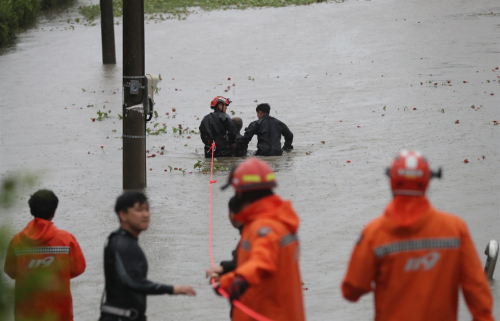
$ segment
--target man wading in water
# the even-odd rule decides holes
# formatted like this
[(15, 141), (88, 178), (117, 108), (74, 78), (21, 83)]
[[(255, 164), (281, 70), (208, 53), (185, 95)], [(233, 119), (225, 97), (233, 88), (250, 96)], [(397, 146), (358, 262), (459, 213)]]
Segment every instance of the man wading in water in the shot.
[[(293, 149), (292, 143), (293, 141), (293, 134), (285, 124), (277, 119), (270, 116), (269, 115), (271, 107), (266, 103), (257, 105), (256, 110), (258, 120), (251, 123), (249, 125), (245, 130), (243, 140), (247, 145), (255, 134), (258, 138), (256, 155), (263, 156), (281, 156), (284, 149), (285, 150), (289, 150)], [(281, 142), (281, 136), (284, 136), (285, 142), (282, 149)]]
[(214, 157), (232, 157), (232, 148), (236, 148), (236, 143), (235, 143), (237, 132), (238, 132), (230, 117), (226, 114), (227, 106), (231, 103), (231, 99), (220, 96), (216, 96), (211, 102), (210, 107), (215, 110), (204, 117), (199, 127), (201, 140), (205, 144), (204, 149), (206, 159), (207, 158), (211, 158), (212, 154), (210, 150), (212, 143), (216, 144), (214, 155)]
[(101, 307), (101, 316), (100, 321), (146, 321), (146, 296), (153, 294), (185, 294), (191, 296), (197, 295), (191, 286), (181, 285), (168, 285), (153, 282), (147, 279), (148, 265), (146, 257), (138, 243), (138, 237), (141, 232), (147, 230), (150, 220), (149, 206), (145, 195), (137, 192), (126, 192), (117, 199), (115, 209), (120, 221), (120, 228), (111, 234), (105, 247), (104, 253), (105, 290), (106, 298)]

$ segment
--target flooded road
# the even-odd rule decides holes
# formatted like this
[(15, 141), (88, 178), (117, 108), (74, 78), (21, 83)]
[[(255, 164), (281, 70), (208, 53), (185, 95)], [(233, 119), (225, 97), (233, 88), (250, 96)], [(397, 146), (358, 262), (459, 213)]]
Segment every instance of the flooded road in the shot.
[[(167, 125), (167, 133), (148, 137), (148, 160), (148, 192), (152, 207), (152, 225), (140, 238), (150, 263), (150, 279), (171, 284), (192, 284), (198, 292), (197, 298), (157, 296), (149, 298), (148, 316), (152, 320), (227, 320), (229, 304), (214, 295), (203, 276), (209, 266), (208, 225), (209, 176), (192, 169), (196, 162), (203, 159), (203, 147), (197, 134), (175, 135), (171, 127), (195, 128), (209, 111), (209, 101), (218, 94), (234, 100), (228, 109), (243, 119), (244, 127), (254, 120), (257, 101), (271, 103), (271, 114), (286, 123), (294, 134), (294, 150), (281, 157), (266, 158), (277, 172), (278, 194), (292, 201), (301, 219), (301, 267), (308, 320), (371, 320), (373, 315), (373, 297), (369, 294), (353, 305), (342, 299), (339, 287), (353, 246), (365, 224), (380, 214), (390, 199), (389, 184), (383, 172), (399, 149), (419, 149), (428, 157), (432, 168), (443, 167), (444, 180), (431, 182), (428, 196), (436, 208), (460, 215), (467, 222), (482, 262), (485, 245), (491, 239), (500, 239), (500, 128), (493, 121), (500, 121), (500, 6), (498, 1), (406, 1), (384, 0), (318, 4), (305, 7), (217, 11), (192, 15), (185, 19), (146, 24), (146, 73), (161, 74), (160, 93), (154, 97), (159, 115), (148, 127)], [(103, 286), (102, 249), (107, 235), (119, 225), (112, 208), (122, 186), (121, 94), (121, 18), (116, 26), (117, 66), (102, 66), (100, 28), (66, 23), (75, 13), (43, 19), (37, 27), (18, 36), (17, 43), (0, 55), (0, 172), (3, 177), (11, 172), (28, 171), (43, 175), (40, 185), (27, 190), (9, 216), (1, 215), (1, 224), (10, 224), (17, 233), (30, 220), (27, 199), (38, 187), (51, 188), (61, 199), (54, 223), (76, 235), (87, 259), (87, 272), (72, 281), (75, 321), (96, 320)], [(239, 235), (227, 221), (227, 204), (232, 192), (218, 190), (227, 177), (227, 172), (216, 173), (213, 200), (213, 246), (215, 262), (229, 258)], [(500, 285), (493, 281), (494, 315), (500, 319)], [(462, 299), (459, 320), (471, 320)], [(230, 168), (241, 159), (220, 159), (221, 164)], [(110, 114), (103, 121), (95, 120), (98, 110)], [(255, 150), (255, 138), (248, 149)], [(494, 278), (500, 279), (498, 266)]]

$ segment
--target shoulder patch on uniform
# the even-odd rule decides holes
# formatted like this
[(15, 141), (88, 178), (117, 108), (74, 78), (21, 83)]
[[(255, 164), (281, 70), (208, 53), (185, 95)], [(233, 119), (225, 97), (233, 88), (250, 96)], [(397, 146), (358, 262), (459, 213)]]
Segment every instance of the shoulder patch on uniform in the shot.
[(260, 228), (259, 229), (257, 232), (258, 236), (263, 237), (263, 236), (267, 236), (272, 230), (272, 229), (266, 226), (264, 226)]

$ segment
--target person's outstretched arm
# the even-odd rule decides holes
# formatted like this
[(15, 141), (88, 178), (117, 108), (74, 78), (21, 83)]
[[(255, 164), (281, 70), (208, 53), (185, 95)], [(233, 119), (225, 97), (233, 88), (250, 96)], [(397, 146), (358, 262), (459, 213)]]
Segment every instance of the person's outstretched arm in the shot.
[(227, 273), (228, 273), (236, 269), (237, 264), (236, 259), (236, 255), (237, 249), (234, 249), (232, 253), (232, 260), (224, 261), (222, 261), (220, 265), (222, 266), (223, 270), (221, 274), (221, 275)]
[(293, 149), (292, 142), (293, 144), (293, 134), (289, 129), (286, 124), (285, 125), (282, 121), (281, 126), (281, 133), (284, 137), (285, 138), (285, 142), (283, 148), (283, 150), (289, 150)]
[(130, 252), (126, 255), (120, 255), (119, 251), (115, 252), (115, 263), (118, 276), (125, 285), (136, 292), (144, 294), (185, 294), (193, 296), (196, 295), (195, 291), (189, 286), (175, 286), (158, 283), (153, 282), (140, 276), (140, 272), (142, 268), (140, 265), (142, 261), (137, 259), (137, 256)]
[(251, 122), (247, 128), (245, 128), (245, 132), (242, 140), (247, 144), (251, 141), (253, 137), (256, 133), (258, 129), (258, 121), (253, 121), (255, 122)]
[(214, 278), (215, 281), (218, 281), (220, 276), (225, 274), (231, 272), (236, 269), (236, 250), (232, 251), (233, 258), (234, 259), (225, 261), (221, 261), (220, 265), (211, 267), (207, 270), (206, 271), (206, 278), (210, 278), (210, 279)]

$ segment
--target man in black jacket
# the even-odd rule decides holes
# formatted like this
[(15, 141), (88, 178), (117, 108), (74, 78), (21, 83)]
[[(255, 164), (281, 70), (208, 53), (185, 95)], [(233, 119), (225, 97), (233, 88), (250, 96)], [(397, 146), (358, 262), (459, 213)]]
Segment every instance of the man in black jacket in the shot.
[(146, 196), (142, 193), (132, 192), (126, 192), (116, 200), (115, 210), (120, 220), (120, 228), (110, 235), (104, 250), (105, 298), (101, 305), (101, 314), (100, 321), (146, 321), (146, 296), (152, 294), (185, 294), (191, 296), (197, 295), (191, 286), (181, 285), (169, 285), (153, 282), (147, 279), (148, 265), (146, 257), (138, 243), (138, 235), (148, 228), (150, 216), (149, 207)]
[(211, 108), (215, 110), (204, 117), (199, 127), (201, 139), (204, 144), (205, 158), (211, 158), (212, 154), (210, 149), (213, 142), (216, 146), (214, 154), (214, 157), (228, 157), (232, 156), (232, 148), (237, 148), (235, 143), (237, 131), (230, 117), (226, 114), (227, 106), (231, 103), (230, 99), (220, 96), (216, 96), (211, 102)]
[[(265, 156), (281, 156), (283, 150), (289, 150), (293, 149), (292, 143), (293, 141), (293, 134), (284, 123), (270, 116), (269, 115), (271, 107), (266, 103), (257, 105), (256, 109), (258, 120), (251, 123), (249, 125), (245, 130), (244, 139), (247, 143), (251, 141), (252, 137), (256, 134), (258, 139), (256, 155)], [(285, 142), (282, 148), (281, 144), (281, 136), (284, 135)]]

